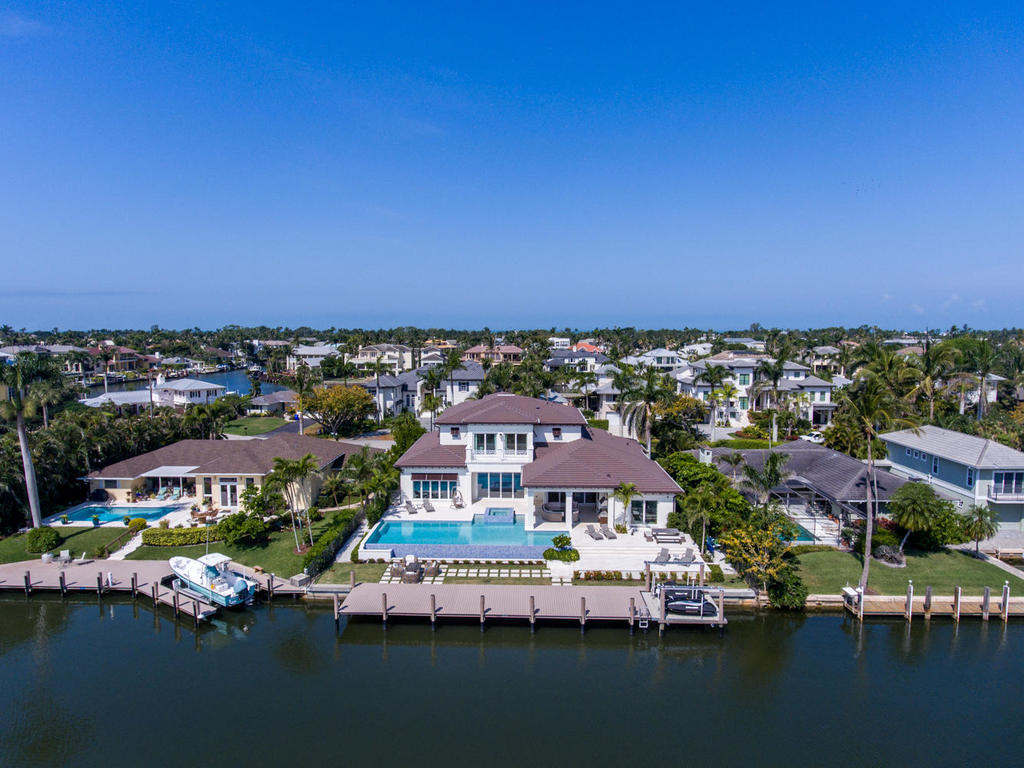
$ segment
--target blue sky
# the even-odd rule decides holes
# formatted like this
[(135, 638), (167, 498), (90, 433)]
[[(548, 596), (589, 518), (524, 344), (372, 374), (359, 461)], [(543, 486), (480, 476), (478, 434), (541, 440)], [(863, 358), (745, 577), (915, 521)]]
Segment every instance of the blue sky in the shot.
[(947, 7), (882, 4), (730, 5), (720, 10), (683, 2), (642, 9), (623, 4), (215, 3), (55, 3), (0, 4), (0, 321), (19, 327), (211, 327), (231, 322), (325, 326), (587, 327), (613, 325), (726, 327), (878, 324), (887, 327), (1020, 326), (1024, 289), (1024, 5)]

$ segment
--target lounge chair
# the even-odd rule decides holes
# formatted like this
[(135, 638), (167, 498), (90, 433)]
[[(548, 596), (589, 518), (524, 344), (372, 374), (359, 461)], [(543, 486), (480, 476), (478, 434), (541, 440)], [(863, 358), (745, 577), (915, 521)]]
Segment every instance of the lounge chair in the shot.
[(585, 530), (586, 534), (596, 541), (601, 541), (605, 538), (595, 529), (593, 525), (587, 525)]
[(59, 564), (64, 565), (70, 564), (71, 560), (70, 550), (61, 550), (59, 554), (58, 560)]
[(400, 559), (392, 560), (388, 573), (389, 577), (400, 578), (403, 576), (405, 568), (404, 562)]
[(617, 537), (616, 533), (610, 528), (605, 524), (600, 525), (600, 530), (606, 539), (616, 539)]
[(414, 505), (411, 501), (407, 500), (404, 505), (404, 507), (408, 513), (408, 514), (412, 515), (418, 513), (418, 511)]
[(643, 534), (646, 541), (650, 542), (654, 542), (654, 536), (649, 528), (643, 529)]
[(432, 513), (436, 512), (436, 509), (427, 498), (422, 502), (423, 510), (427, 513)]
[(688, 547), (685, 552), (680, 561), (685, 564), (690, 564), (694, 562), (694, 554), (693, 549)]
[(653, 530), (653, 538), (659, 543), (682, 543), (682, 535), (678, 529), (672, 528), (657, 528)]
[(440, 575), (440, 563), (436, 560), (432, 560), (427, 566), (424, 571), (424, 576), (432, 578)]
[(653, 561), (655, 563), (667, 563), (671, 561), (671, 557), (667, 548), (661, 548), (660, 552)]

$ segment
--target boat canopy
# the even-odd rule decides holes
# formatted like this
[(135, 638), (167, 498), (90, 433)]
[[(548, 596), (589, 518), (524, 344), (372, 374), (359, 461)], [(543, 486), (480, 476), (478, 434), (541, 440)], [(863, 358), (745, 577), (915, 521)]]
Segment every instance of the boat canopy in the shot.
[(216, 568), (218, 565), (230, 562), (231, 558), (221, 553), (210, 553), (197, 558), (198, 561), (208, 566)]

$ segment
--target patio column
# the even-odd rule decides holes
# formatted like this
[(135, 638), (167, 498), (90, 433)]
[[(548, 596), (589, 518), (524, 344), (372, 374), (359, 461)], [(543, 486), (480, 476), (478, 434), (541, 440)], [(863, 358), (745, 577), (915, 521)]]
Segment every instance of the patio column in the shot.
[(565, 490), (565, 520), (567, 525), (571, 530), (574, 525), (572, 517), (573, 503), (573, 490)]

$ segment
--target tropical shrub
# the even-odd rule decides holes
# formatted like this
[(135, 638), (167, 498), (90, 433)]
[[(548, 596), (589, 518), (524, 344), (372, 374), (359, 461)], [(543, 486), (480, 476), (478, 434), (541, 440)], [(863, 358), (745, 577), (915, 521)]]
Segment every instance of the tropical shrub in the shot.
[[(882, 546), (890, 546), (898, 548), (900, 544), (900, 537), (887, 528), (880, 526), (874, 531), (872, 538), (872, 544), (873, 550)], [(859, 526), (854, 534), (853, 549), (857, 554), (864, 554), (865, 535), (863, 526)]]
[(132, 535), (148, 527), (148, 522), (143, 518), (133, 518), (128, 523), (128, 528)]
[(555, 548), (562, 549), (571, 548), (571, 537), (565, 534), (560, 534), (553, 537), (552, 543)]
[(579, 551), (573, 548), (563, 549), (549, 548), (544, 551), (543, 556), (545, 560), (556, 560), (568, 562), (578, 561), (580, 557)]
[(218, 526), (222, 539), (229, 545), (258, 545), (264, 543), (269, 539), (270, 527), (258, 513), (252, 513), (238, 512), (227, 517), (220, 522)]
[(155, 546), (187, 546), (222, 540), (219, 524), (213, 526), (192, 528), (148, 528), (142, 531), (142, 541), (144, 545)]
[(725, 581), (725, 575), (723, 570), (719, 564), (711, 564), (709, 567), (708, 578), (711, 583), (721, 583)]
[(808, 591), (795, 568), (790, 565), (777, 574), (775, 578), (769, 582), (767, 590), (768, 597), (772, 606), (782, 610), (802, 610), (806, 602)]
[(306, 553), (303, 560), (303, 568), (305, 573), (313, 577), (330, 566), (338, 552), (355, 529), (358, 523), (360, 515), (359, 510), (347, 509), (336, 512), (328, 526)]
[(61, 542), (61, 538), (58, 532), (54, 529), (47, 526), (30, 529), (26, 535), (25, 547), (27, 552), (35, 553), (47, 552), (57, 548)]

